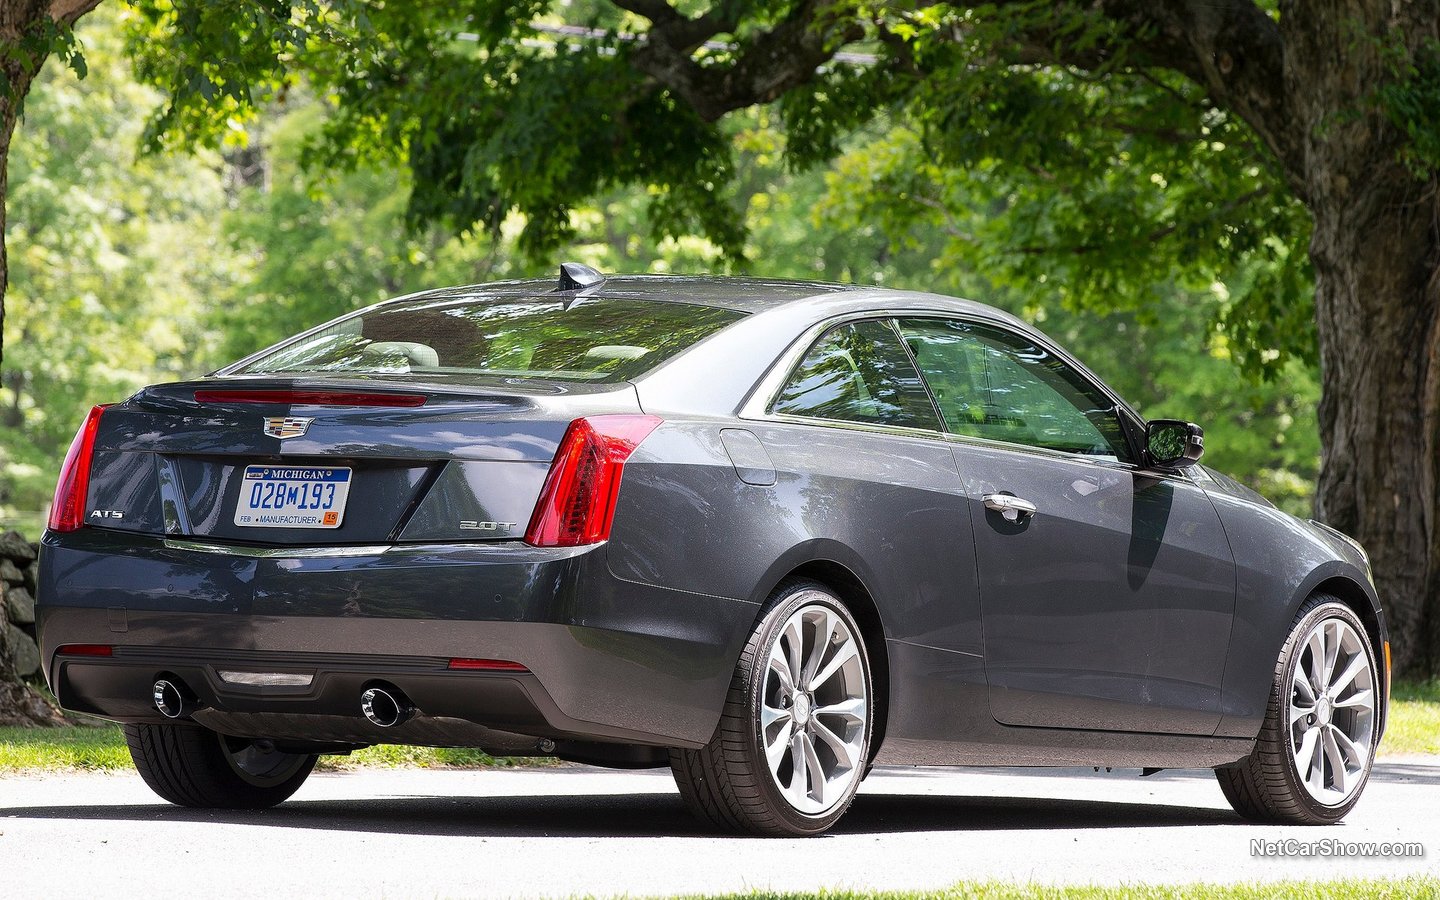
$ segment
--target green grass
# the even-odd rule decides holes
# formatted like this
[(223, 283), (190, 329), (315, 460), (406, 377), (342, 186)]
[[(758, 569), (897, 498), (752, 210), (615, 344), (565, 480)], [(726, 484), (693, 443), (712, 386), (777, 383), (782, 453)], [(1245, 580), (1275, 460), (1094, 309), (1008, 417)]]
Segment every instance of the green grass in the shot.
[(1382, 754), (1417, 753), (1440, 754), (1440, 679), (1424, 682), (1397, 682), (1392, 692), (1392, 705), (1384, 739), (1378, 751)]
[(1402, 879), (1362, 879), (1331, 881), (1287, 881), (1264, 884), (1217, 885), (1206, 884), (1137, 886), (1118, 887), (1018, 885), (1001, 882), (966, 882), (938, 891), (914, 892), (876, 892), (830, 891), (806, 893), (755, 892), (746, 894), (710, 895), (705, 900), (873, 900), (1038, 900), (1290, 900), (1301, 896), (1310, 900), (1350, 900), (1354, 898), (1379, 898), (1383, 900), (1403, 900), (1440, 897), (1440, 878), (1416, 876)]
[[(0, 728), (0, 775), (30, 772), (102, 771), (129, 771), (132, 764), (120, 727), (77, 727), (51, 728)], [(323, 756), (318, 767), (320, 771), (341, 771), (364, 767), (463, 768), (508, 767), (520, 765), (552, 765), (553, 761), (493, 757), (477, 750), (463, 749), (439, 749), (383, 745), (364, 749), (347, 756)]]
[[(49, 728), (0, 728), (0, 774), (34, 771), (102, 770), (128, 770), (131, 764), (120, 729), (114, 726)], [(1440, 680), (1419, 683), (1401, 682), (1394, 687), (1390, 719), (1379, 754), (1440, 754)], [(470, 768), (554, 764), (542, 759), (498, 759), (475, 750), (424, 748), (384, 745), (364, 749), (348, 756), (322, 757), (319, 767), (322, 771), (340, 771), (363, 767)]]
[(21, 772), (72, 771), (76, 770), (99, 771), (131, 769), (131, 760), (119, 727), (76, 727), (47, 728), (0, 728), (0, 774), (13, 774)]

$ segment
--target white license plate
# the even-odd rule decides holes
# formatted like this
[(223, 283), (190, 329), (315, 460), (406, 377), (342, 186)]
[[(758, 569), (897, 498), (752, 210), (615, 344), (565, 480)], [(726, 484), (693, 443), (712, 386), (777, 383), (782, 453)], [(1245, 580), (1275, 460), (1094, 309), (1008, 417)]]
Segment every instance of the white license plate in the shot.
[(245, 527), (338, 528), (343, 521), (352, 472), (349, 468), (250, 465), (245, 468), (234, 520), (235, 525)]

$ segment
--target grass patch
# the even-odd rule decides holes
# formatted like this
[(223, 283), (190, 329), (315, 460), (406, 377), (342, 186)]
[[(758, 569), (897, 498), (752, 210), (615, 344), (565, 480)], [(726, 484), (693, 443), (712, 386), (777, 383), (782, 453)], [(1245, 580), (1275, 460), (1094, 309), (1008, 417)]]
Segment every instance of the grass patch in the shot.
[[(128, 771), (134, 768), (121, 730), (118, 726), (88, 727), (77, 726), (52, 728), (0, 728), (0, 775), (33, 772), (102, 771)], [(442, 749), (381, 745), (367, 748), (346, 756), (323, 756), (316, 768), (321, 771), (342, 771), (366, 767), (457, 768), (510, 767), (524, 765), (555, 765), (554, 760), (497, 758), (473, 749)]]
[(1392, 704), (1384, 738), (1379, 753), (1409, 753), (1440, 754), (1440, 679), (1423, 682), (1396, 682), (1392, 692)]
[(88, 727), (69, 727), (29, 728), (0, 727), (0, 774), (81, 770), (92, 771), (128, 770), (133, 766), (119, 726)]
[(1019, 885), (995, 881), (962, 883), (940, 891), (886, 892), (835, 891), (787, 893), (759, 891), (745, 894), (711, 895), (705, 900), (860, 900), (991, 900), (1290, 900), (1299, 896), (1312, 900), (1351, 900), (1355, 898), (1378, 898), (1382, 900), (1407, 900), (1411, 898), (1440, 896), (1440, 878), (1416, 876), (1402, 879), (1355, 879), (1332, 881), (1287, 881), (1264, 884), (1215, 885), (1209, 884), (1107, 887), (1089, 886), (1054, 886), (1030, 884)]

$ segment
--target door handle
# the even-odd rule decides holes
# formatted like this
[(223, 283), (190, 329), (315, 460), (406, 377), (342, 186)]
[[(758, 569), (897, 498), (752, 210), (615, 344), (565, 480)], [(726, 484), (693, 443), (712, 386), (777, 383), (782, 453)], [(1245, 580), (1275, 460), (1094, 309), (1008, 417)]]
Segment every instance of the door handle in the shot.
[(983, 501), (987, 509), (999, 512), (1007, 522), (1016, 523), (1033, 516), (1037, 510), (1036, 504), (1014, 495), (999, 493), (992, 493), (984, 496)]

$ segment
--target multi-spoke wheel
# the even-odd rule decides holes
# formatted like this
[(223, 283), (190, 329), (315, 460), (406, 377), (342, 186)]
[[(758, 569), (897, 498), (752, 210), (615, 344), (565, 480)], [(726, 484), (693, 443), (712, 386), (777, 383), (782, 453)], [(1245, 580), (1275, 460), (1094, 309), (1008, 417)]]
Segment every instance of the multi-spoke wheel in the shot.
[(1374, 652), (1363, 625), (1349, 608), (1331, 596), (1317, 595), (1303, 608), (1280, 657), (1268, 709), (1255, 750), (1237, 766), (1216, 770), (1222, 789), (1234, 808), (1250, 819), (1318, 824), (1338, 821), (1354, 806), (1367, 780), (1376, 743), (1381, 683)]
[(184, 724), (151, 725), (134, 724), (125, 726), (125, 734), (133, 762), (146, 784), (165, 800), (182, 806), (220, 808), (266, 808), (288, 799), (308, 777), (317, 759), (315, 755), (282, 752), (261, 742), (222, 736), (198, 725)]
[(698, 814), (723, 827), (765, 834), (804, 835), (824, 832), (846, 811), (867, 766), (872, 717), (871, 680), (867, 652), (857, 624), (843, 604), (823, 587), (810, 582), (790, 582), (777, 589), (739, 661), (719, 728), (710, 744), (698, 751), (672, 751), (672, 767), (683, 797)]

